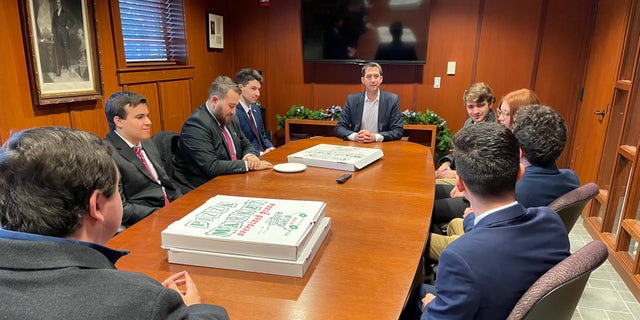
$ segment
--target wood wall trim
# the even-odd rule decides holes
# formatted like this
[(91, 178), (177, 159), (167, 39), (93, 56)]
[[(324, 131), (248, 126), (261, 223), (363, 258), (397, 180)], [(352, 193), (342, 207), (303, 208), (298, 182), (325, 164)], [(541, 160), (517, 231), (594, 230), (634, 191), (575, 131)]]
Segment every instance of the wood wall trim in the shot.
[(142, 83), (157, 82), (177, 80), (194, 78), (195, 72), (193, 66), (174, 66), (170, 67), (161, 67), (126, 69), (121, 69), (117, 70), (118, 82), (119, 85), (124, 85)]
[(536, 82), (542, 47), (544, 31), (547, 17), (548, 7), (548, 0), (543, 0), (541, 6), (541, 15), (539, 21), (537, 37), (534, 56), (534, 62), (532, 68), (531, 76), (529, 84), (529, 88), (535, 91), (536, 87)]
[(113, 44), (115, 48), (115, 62), (118, 67), (126, 67), (126, 60), (125, 55), (124, 42), (122, 34), (122, 28), (120, 16), (119, 2), (115, 0), (109, 0), (110, 20), (112, 28), (113, 34), (112, 33), (113, 40)]
[(476, 82), (476, 77), (478, 61), (478, 57), (480, 49), (481, 37), (481, 33), (484, 15), (484, 11), (485, 1), (483, 0), (479, 0), (478, 5), (477, 12), (477, 18), (478, 16), (476, 28), (475, 40), (473, 48), (473, 54), (472, 58), (470, 84)]

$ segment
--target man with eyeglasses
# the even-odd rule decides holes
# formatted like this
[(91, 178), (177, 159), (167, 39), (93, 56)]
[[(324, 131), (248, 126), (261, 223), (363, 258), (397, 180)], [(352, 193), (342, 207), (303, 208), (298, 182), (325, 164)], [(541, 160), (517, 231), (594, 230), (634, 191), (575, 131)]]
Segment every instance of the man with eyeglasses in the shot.
[(400, 109), (398, 96), (392, 93), (380, 90), (379, 87), (383, 80), (383, 73), (382, 68), (377, 62), (369, 62), (361, 68), (361, 82), (365, 87), (365, 91), (349, 95), (346, 102), (339, 120), (335, 128), (335, 135), (339, 138), (360, 143), (367, 143), (398, 140), (402, 138), (403, 131), (402, 120), (402, 115)]

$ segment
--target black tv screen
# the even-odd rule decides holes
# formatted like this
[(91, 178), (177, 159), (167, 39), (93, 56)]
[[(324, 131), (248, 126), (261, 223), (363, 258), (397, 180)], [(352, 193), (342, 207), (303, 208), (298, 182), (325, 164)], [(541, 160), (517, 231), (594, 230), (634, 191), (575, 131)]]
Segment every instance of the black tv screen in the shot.
[(372, 60), (382, 63), (407, 64), (425, 64), (427, 47), (429, 11), (429, 0), (302, 0), (302, 20), (303, 56), (305, 62), (328, 62), (359, 63)]

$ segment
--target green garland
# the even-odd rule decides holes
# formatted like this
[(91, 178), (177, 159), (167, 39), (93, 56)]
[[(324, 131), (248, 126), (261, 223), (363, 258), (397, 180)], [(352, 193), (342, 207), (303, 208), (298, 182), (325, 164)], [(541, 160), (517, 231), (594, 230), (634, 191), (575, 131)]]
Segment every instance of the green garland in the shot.
[(286, 113), (284, 117), (278, 114), (276, 115), (278, 123), (277, 129), (281, 129), (285, 127), (285, 119), (302, 119), (325, 120), (339, 120), (342, 110), (340, 106), (331, 106), (327, 109), (319, 110), (314, 111), (305, 107), (301, 105), (293, 105), (290, 110)]
[(427, 109), (424, 113), (405, 110), (402, 114), (403, 124), (429, 124), (437, 126), (435, 160), (436, 165), (439, 159), (449, 154), (451, 147), (451, 140), (453, 133), (447, 126), (447, 122), (431, 110)]
[[(451, 148), (451, 139), (453, 135), (452, 131), (447, 126), (447, 122), (431, 110), (427, 109), (424, 113), (405, 110), (402, 114), (403, 124), (429, 124), (437, 126), (436, 144), (435, 159), (436, 163), (442, 157), (448, 154)], [(318, 110), (312, 110), (300, 105), (293, 105), (289, 111), (284, 116), (276, 115), (278, 123), (277, 129), (284, 128), (286, 119), (302, 119), (325, 120), (339, 120), (342, 110), (341, 106), (331, 106), (326, 109)]]

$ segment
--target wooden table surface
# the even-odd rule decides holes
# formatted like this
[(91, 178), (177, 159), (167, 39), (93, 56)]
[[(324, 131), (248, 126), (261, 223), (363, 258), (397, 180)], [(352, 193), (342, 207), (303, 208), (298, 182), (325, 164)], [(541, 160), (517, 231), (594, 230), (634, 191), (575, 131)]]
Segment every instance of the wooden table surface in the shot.
[[(274, 165), (285, 162), (288, 155), (320, 143), (377, 148), (383, 149), (384, 157), (354, 174), (345, 184), (337, 184), (335, 179), (345, 172), (331, 169), (311, 167), (300, 173), (282, 173), (271, 170), (258, 171), (217, 177), (131, 227), (108, 242), (106, 246), (133, 251), (116, 263), (119, 269), (144, 273), (160, 281), (179, 271), (187, 270), (194, 279), (205, 302), (224, 306), (233, 319), (396, 319), (404, 306), (428, 235), (434, 191), (434, 168), (430, 150), (426, 147), (416, 143), (397, 141), (363, 145), (334, 138), (319, 138), (293, 141), (263, 156)], [(332, 218), (331, 230), (303, 278), (173, 264), (167, 263), (167, 253), (161, 248), (160, 232), (172, 222), (182, 217), (216, 194), (257, 197), (325, 201), (326, 205), (325, 215)]]

